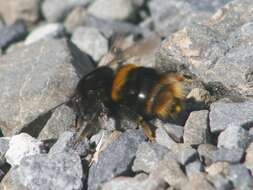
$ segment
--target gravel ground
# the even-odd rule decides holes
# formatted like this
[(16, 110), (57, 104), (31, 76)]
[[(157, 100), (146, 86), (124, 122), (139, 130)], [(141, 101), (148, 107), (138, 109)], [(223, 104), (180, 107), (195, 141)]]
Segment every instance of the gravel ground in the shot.
[[(82, 0), (0, 0), (0, 167), (0, 190), (134, 190), (253, 190), (253, 34), (253, 0)], [(140, 65), (153, 67), (162, 72), (177, 72), (187, 77), (189, 81), (184, 82), (185, 98), (184, 110), (173, 123), (155, 119), (151, 122), (157, 127), (155, 140), (150, 143), (136, 121), (128, 119), (132, 113), (121, 113), (121, 131), (117, 130), (118, 120), (108, 115), (101, 115), (94, 123), (94, 132), (82, 138), (81, 130), (87, 125), (87, 121), (76, 127), (77, 110), (67, 101), (72, 97), (79, 79), (100, 65), (104, 65), (110, 56), (114, 37), (119, 33), (122, 38), (123, 48), (132, 47), (132, 52), (137, 49), (139, 53), (127, 61)], [(132, 46), (138, 38), (152, 39), (155, 31), (158, 35), (152, 44), (141, 46)], [(150, 45), (155, 47), (147, 54), (141, 54), (141, 48)]]

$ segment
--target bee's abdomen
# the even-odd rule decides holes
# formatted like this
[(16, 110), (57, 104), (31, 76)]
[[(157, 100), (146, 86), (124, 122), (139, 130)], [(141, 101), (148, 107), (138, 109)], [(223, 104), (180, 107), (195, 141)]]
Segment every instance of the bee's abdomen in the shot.
[(181, 82), (183, 79), (180, 75), (174, 74), (168, 74), (166, 75), (161, 75), (159, 80), (158, 81), (152, 89), (146, 102), (146, 107), (145, 109), (147, 113), (152, 114), (156, 117), (160, 119), (165, 120), (174, 115), (182, 111), (182, 100), (184, 97), (184, 95), (182, 87)]
[(147, 115), (146, 108), (146, 103), (148, 99), (150, 93), (152, 89), (155, 85), (159, 78), (159, 75), (154, 68), (141, 67), (135, 66), (137, 65), (128, 64), (119, 69), (119, 70), (116, 75), (113, 83), (112, 94), (112, 99), (115, 101), (128, 106), (129, 107), (134, 111), (142, 115), (147, 116), (151, 116), (152, 114)]

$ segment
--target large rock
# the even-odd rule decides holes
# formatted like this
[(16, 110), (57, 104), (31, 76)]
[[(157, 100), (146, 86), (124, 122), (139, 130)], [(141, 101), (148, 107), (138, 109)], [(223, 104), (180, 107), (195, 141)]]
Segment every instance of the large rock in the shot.
[(248, 38), (244, 30), (246, 27), (251, 33), (252, 29), (249, 24), (252, 20), (253, 16), (251, 10), (253, 7), (251, 0), (235, 0), (228, 4), (223, 8), (216, 12), (216, 14), (204, 23), (200, 24), (196, 23), (177, 32), (167, 38), (162, 44), (158, 58), (157, 66), (165, 70), (181, 70), (187, 68), (192, 73), (198, 76), (206, 82), (211, 82), (216, 81), (220, 82), (229, 88), (236, 88), (242, 93), (249, 94), (253, 94), (252, 88), (250, 88), (252, 79), (252, 38)]
[[(83, 54), (72, 44), (63, 39), (64, 40), (47, 40), (39, 42), (21, 49), (18, 49), (0, 58), (0, 87), (1, 85), (0, 98), (1, 111), (0, 120), (0, 127), (4, 135), (12, 135), (20, 132), (23, 127), (28, 125), (28, 124), (58, 105), (68, 100), (71, 96), (79, 79), (78, 74), (82, 75), (92, 69), (89, 59)], [(78, 68), (76, 71), (75, 67)]]
[(136, 155), (136, 152), (139, 144), (145, 140), (145, 136), (141, 131), (133, 130), (129, 130), (124, 133), (116, 140), (109, 145), (105, 150), (100, 153), (97, 163), (93, 164), (89, 170), (88, 187), (89, 190), (96, 190), (99, 185), (108, 181), (113, 178), (123, 174), (128, 174), (131, 169), (131, 165)]
[(83, 184), (82, 185), (83, 173), (82, 168), (81, 161), (80, 157), (76, 154), (72, 153), (64, 153), (50, 154), (43, 154), (31, 156), (24, 158), (21, 162), (19, 167), (15, 167), (11, 169), (1, 182), (0, 189), (25, 190), (32, 190), (53, 189), (78, 190), (82, 190)]
[(6, 23), (8, 24), (12, 24), (19, 20), (23, 20), (28, 24), (34, 24), (39, 18), (39, 10), (40, 0), (21, 0), (23, 1), (11, 0), (6, 1), (4, 0), (0, 0), (0, 13), (3, 17)]
[(214, 11), (221, 7), (226, 3), (231, 0), (207, 0), (203, 1), (191, 0), (172, 0), (168, 1), (160, 0), (153, 0), (149, 2), (149, 6), (151, 14), (152, 19), (155, 25), (155, 30), (161, 32), (167, 36), (172, 33), (186, 26), (191, 24), (193, 22), (199, 22), (204, 20), (211, 16)]

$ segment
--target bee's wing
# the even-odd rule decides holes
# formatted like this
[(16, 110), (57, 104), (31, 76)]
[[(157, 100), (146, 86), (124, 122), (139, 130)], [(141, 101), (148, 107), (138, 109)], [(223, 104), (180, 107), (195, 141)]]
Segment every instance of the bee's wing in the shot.
[(123, 44), (124, 44), (124, 40), (122, 36), (116, 37), (116, 40), (108, 53), (102, 60), (99, 65), (112, 65), (119, 64), (119, 62), (125, 62), (130, 59), (134, 57), (141, 57), (152, 54), (160, 45), (161, 41), (161, 36), (157, 33), (152, 33), (147, 37), (139, 41), (138, 41), (129, 47), (125, 49), (122, 48)]
[(129, 59), (129, 58), (137, 56), (140, 57), (147, 55), (151, 53), (155, 50), (160, 46), (161, 38), (157, 33), (152, 33), (151, 35), (145, 38), (144, 39), (137, 42), (131, 46), (129, 47), (123, 52), (124, 56), (125, 59)]

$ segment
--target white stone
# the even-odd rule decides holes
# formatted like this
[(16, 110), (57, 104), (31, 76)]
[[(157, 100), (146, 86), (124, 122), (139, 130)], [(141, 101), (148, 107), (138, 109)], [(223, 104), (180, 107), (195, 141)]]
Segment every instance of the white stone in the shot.
[(25, 41), (25, 45), (28, 45), (38, 41), (42, 39), (49, 38), (53, 38), (58, 37), (62, 35), (63, 35), (64, 31), (64, 26), (62, 24), (58, 23), (51, 23), (44, 25), (40, 26), (32, 31), (27, 37)]
[(8, 163), (12, 166), (17, 166), (19, 165), (22, 158), (32, 155), (39, 154), (42, 152), (42, 147), (43, 143), (40, 141), (36, 139), (25, 133), (21, 133), (21, 134), (13, 136), (10, 141), (9, 144), (9, 148), (7, 151), (5, 156)]

